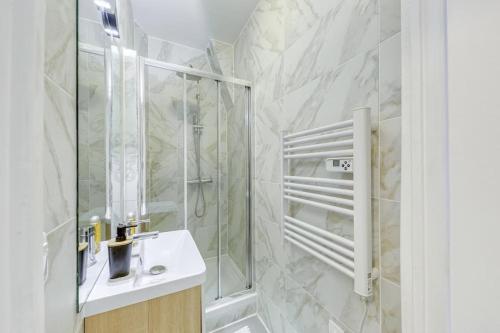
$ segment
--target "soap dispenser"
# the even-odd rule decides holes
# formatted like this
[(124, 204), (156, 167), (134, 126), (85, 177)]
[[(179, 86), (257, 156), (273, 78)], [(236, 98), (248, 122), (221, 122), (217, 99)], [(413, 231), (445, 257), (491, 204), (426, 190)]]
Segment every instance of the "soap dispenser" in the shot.
[(117, 232), (115, 240), (108, 242), (108, 251), (109, 263), (110, 279), (114, 279), (126, 276), (130, 273), (130, 266), (132, 247), (132, 238), (127, 238), (126, 233), (127, 226), (123, 224), (119, 224), (117, 227)]

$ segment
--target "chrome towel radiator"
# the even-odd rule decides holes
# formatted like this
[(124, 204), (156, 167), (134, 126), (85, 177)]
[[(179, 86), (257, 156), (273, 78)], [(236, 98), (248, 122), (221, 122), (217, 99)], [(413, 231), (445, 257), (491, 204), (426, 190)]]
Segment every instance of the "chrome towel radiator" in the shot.
[[(282, 184), (281, 184), (283, 212), (282, 225), (283, 238), (298, 247), (346, 275), (354, 280), (354, 290), (357, 294), (367, 297), (372, 294), (372, 228), (371, 205), (371, 129), (369, 108), (353, 109), (353, 119), (321, 127), (293, 133), (282, 132)], [(310, 206), (351, 217), (353, 221), (353, 240), (345, 238), (289, 215), (292, 203)], [(290, 174), (292, 162), (299, 159), (323, 159), (334, 166), (331, 173), (332, 177), (327, 178), (295, 176)]]

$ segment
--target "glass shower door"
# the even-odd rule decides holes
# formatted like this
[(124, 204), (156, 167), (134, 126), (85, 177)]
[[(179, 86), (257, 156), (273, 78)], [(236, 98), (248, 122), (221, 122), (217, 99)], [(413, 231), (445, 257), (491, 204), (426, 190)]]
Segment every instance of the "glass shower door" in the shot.
[(143, 132), (144, 152), (144, 195), (145, 201), (143, 218), (150, 218), (149, 230), (168, 231), (186, 229), (190, 231), (206, 264), (207, 274), (204, 290), (206, 304), (223, 297), (243, 291), (251, 286), (249, 183), (249, 88), (230, 84), (205, 76), (170, 68), (166, 63), (163, 69), (156, 61), (152, 66), (143, 63), (144, 72), (142, 85), (145, 115)]
[(187, 204), (188, 228), (191, 232), (206, 263), (207, 269), (207, 280), (205, 286), (206, 303), (242, 291), (250, 287), (249, 248), (249, 195), (248, 191), (249, 181), (249, 153), (248, 148), (249, 138), (248, 105), (248, 92), (246, 87), (227, 84), (223, 82), (205, 78), (197, 79), (193, 76), (187, 76), (187, 150), (188, 154), (187, 173)]
[(225, 297), (244, 290), (251, 287), (251, 277), (250, 226), (250, 156), (249, 145), (250, 141), (249, 100), (249, 88), (235, 84), (230, 86), (233, 99), (225, 98), (223, 93), (225, 86), (221, 83), (220, 88), (221, 93), (220, 106), (221, 113), (225, 114), (225, 126), (226, 132), (222, 140), (226, 140), (224, 145), (226, 149), (221, 168), (223, 170), (225, 203), (225, 216), (227, 240), (222, 254), (221, 267), (221, 296)]
[(224, 251), (221, 240), (226, 238), (224, 218), (220, 205), (222, 182), (221, 183), (220, 157), (223, 153), (224, 147), (220, 139), (221, 135), (219, 126), (218, 99), (218, 83), (214, 80), (186, 74), (186, 93), (185, 97), (186, 121), (185, 125), (187, 149), (187, 177), (186, 181), (187, 187), (187, 228), (191, 233), (206, 264), (207, 270), (207, 277), (204, 288), (205, 299), (207, 303), (219, 298), (220, 282), (220, 276), (219, 267), (220, 253)]

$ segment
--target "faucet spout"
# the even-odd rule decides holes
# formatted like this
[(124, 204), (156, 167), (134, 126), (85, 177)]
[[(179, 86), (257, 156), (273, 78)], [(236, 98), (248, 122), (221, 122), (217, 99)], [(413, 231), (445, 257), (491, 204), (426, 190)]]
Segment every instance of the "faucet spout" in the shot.
[(159, 231), (151, 231), (153, 232), (148, 232), (138, 233), (133, 235), (133, 240), (138, 240), (153, 239), (157, 238), (159, 235)]

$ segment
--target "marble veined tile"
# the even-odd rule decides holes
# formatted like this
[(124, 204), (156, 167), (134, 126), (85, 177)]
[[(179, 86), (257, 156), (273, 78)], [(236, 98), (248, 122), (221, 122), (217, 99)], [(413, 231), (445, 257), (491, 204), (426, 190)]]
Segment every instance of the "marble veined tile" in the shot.
[(286, 46), (293, 44), (300, 36), (333, 9), (341, 4), (343, 0), (288, 0), (286, 3), (286, 33), (285, 37), (286, 41)]
[(401, 115), (401, 35), (400, 33), (384, 41), (380, 45), (380, 119), (382, 120), (395, 117)]
[(356, 1), (345, 1), (322, 18), (298, 39), (285, 50), (285, 83), (286, 91), (290, 92), (304, 85), (320, 76), (333, 70), (353, 57), (376, 47), (378, 40), (377, 26), (378, 27), (377, 0), (358, 0)]
[(281, 132), (285, 118), (282, 99), (277, 101), (264, 108), (259, 110), (256, 115), (255, 138), (256, 145), (255, 152), (255, 156), (256, 162), (259, 167), (256, 171), (256, 176), (258, 180), (280, 182), (281, 164)]
[(286, 308), (276, 306), (273, 301), (274, 299), (265, 293), (259, 285), (257, 285), (258, 294), (257, 309), (259, 316), (266, 326), (270, 333), (296, 333), (295, 329), (291, 325), (288, 321), (286, 317)]
[(331, 123), (352, 118), (352, 109), (356, 107), (367, 106), (371, 108), (372, 118), (372, 123), (378, 123), (378, 52), (375, 50), (359, 55), (334, 71), (326, 73), (309, 83), (285, 96), (284, 107), (286, 111), (286, 130), (295, 131), (322, 126)]
[(258, 167), (255, 171), (255, 176), (257, 180), (262, 181), (279, 182), (281, 177), (281, 162), (280, 158), (281, 150), (278, 144), (272, 143), (267, 144), (262, 144), (256, 145), (255, 150), (255, 160)]
[(285, 274), (283, 270), (276, 264), (268, 260), (262, 259), (255, 262), (256, 272), (256, 282), (259, 287), (259, 292), (261, 291), (267, 294), (272, 299), (275, 305), (281, 308), (285, 308)]
[(305, 290), (288, 276), (286, 278), (286, 310), (287, 316), (293, 326), (297, 332), (305, 332), (328, 333), (328, 325), (329, 315), (327, 311)]
[(372, 207), (372, 259), (373, 263), (372, 267), (378, 268), (379, 270), (380, 264), (380, 215), (379, 217), (380, 209), (380, 199), (372, 199), (371, 203)]
[(49, 79), (45, 79), (44, 136), (44, 172), (45, 194), (46, 205), (45, 212), (45, 225), (44, 230), (48, 231), (72, 217), (76, 216), (76, 118), (75, 99), (58, 87)]
[(258, 104), (255, 120), (255, 128), (256, 144), (273, 144), (279, 147), (281, 138), (281, 131), (283, 127), (285, 118), (282, 98), (268, 104)]
[(344, 310), (353, 290), (353, 280), (342, 273), (299, 248), (295, 245), (285, 240), (286, 268), (286, 275), (292, 277), (295, 282), (308, 293), (307, 294), (317, 302), (333, 316), (339, 318)]
[[(373, 287), (373, 295), (366, 304), (361, 300), (359, 296), (352, 291), (343, 309), (339, 320), (353, 332), (370, 333), (380, 333), (380, 289), (378, 280), (375, 280)], [(363, 323), (363, 316), (365, 310), (365, 306), (367, 306), (367, 312), (365, 321)], [(362, 321), (363, 324), (362, 329), (361, 327)]]
[(89, 211), (90, 203), (90, 185), (88, 180), (79, 180), (78, 185), (78, 212), (80, 215), (85, 213)]
[(242, 30), (240, 36), (235, 44), (235, 60), (236, 76), (242, 78), (255, 81), (272, 62), (276, 60), (284, 49), (284, 26), (285, 0), (263, 0), (258, 2), (257, 6), (247, 24)]
[(398, 201), (400, 200), (401, 165), (401, 118), (399, 117), (380, 122), (380, 198)]
[(381, 40), (385, 40), (385, 39), (390, 37), (396, 33), (401, 31), (401, 0), (380, 0), (380, 36)]
[(283, 268), (285, 267), (285, 257), (284, 246), (281, 233), (281, 228), (279, 224), (257, 219), (255, 227), (255, 261), (272, 262)]
[(228, 199), (228, 217), (227, 221), (228, 229), (228, 251), (234, 261), (241, 271), (245, 271), (246, 269), (247, 258), (246, 253), (247, 247), (245, 246), (247, 237), (247, 223), (246, 190), (246, 181), (243, 179), (235, 179), (229, 178), (230, 185)]
[(134, 49), (137, 50), (139, 56), (148, 57), (148, 37), (140, 25), (137, 24), (137, 22), (134, 22)]
[(77, 291), (76, 280), (76, 257), (75, 252), (76, 224), (75, 217), (68, 220), (62, 225), (48, 234), (48, 246), (49, 250), (48, 257), (49, 272), (47, 281), (45, 283), (45, 332), (62, 333), (73, 332), (73, 327), (76, 316), (76, 295)]
[(80, 17), (78, 20), (78, 41), (100, 47), (105, 47), (105, 33), (100, 22)]
[(396, 283), (400, 284), (400, 203), (398, 202), (384, 200), (380, 200), (381, 207), (380, 214), (381, 257), (381, 272), (383, 277)]
[(46, 3), (45, 48), (45, 74), (49, 77), (59, 86), (72, 96), (76, 96), (76, 42), (77, 38), (76, 33), (76, 2), (71, 0), (48, 0)]
[(212, 45), (213, 43), (215, 53), (217, 57), (223, 75), (228, 76), (234, 76), (234, 45), (216, 40), (212, 40)]
[(217, 256), (218, 250), (217, 225), (211, 225), (204, 227), (196, 228), (195, 226), (187, 224), (190, 231), (203, 258), (209, 258)]
[(204, 69), (208, 64), (208, 59), (206, 58), (204, 50), (194, 48), (153, 37), (149, 37), (148, 42), (148, 55), (150, 58), (162, 61), (186, 66), (190, 64), (197, 69)]
[(255, 191), (255, 218), (276, 223), (280, 222), (281, 210), (281, 195), (280, 184), (276, 183), (264, 182), (257, 181)]
[(401, 292), (399, 286), (391, 282), (381, 278), (381, 305), (382, 333), (402, 333), (401, 320)]
[(254, 91), (257, 111), (283, 97), (284, 93), (284, 59), (282, 55), (280, 55), (265, 69), (262, 75), (255, 80), (254, 85)]

